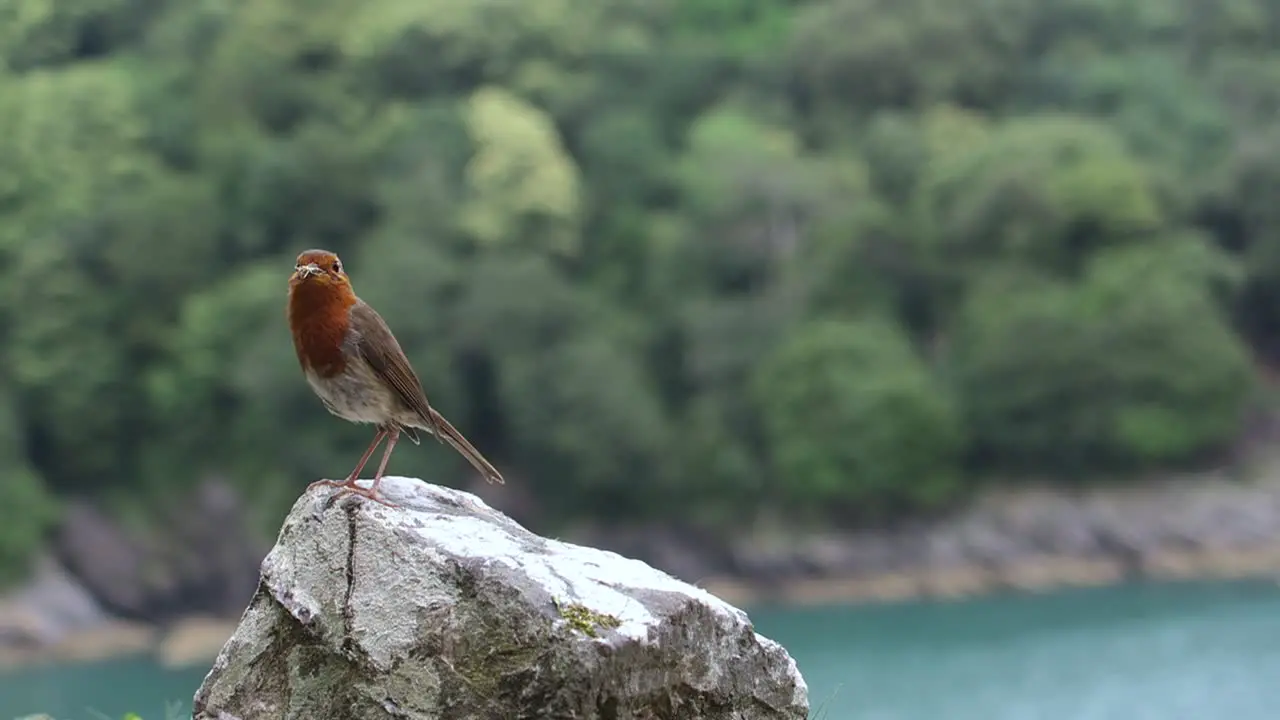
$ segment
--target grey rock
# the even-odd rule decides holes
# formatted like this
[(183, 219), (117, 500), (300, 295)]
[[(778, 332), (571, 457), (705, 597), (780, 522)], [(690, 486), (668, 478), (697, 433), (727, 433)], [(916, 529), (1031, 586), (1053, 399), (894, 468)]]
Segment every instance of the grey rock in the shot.
[(637, 561), (609, 552), (541, 538), (468, 493), (392, 476), (380, 486), (396, 509), (324, 488), (307, 492), (294, 506), (264, 562), (257, 592), (193, 700), (195, 720), (390, 719), (688, 719), (761, 720), (806, 718), (809, 692), (793, 660), (780, 645), (755, 633), (746, 614), (704, 591)]
[(83, 501), (73, 501), (66, 508), (56, 540), (55, 546), (60, 561), (108, 610), (125, 616), (136, 617), (144, 612), (146, 594), (142, 580), (144, 568), (143, 557), (136, 543), (114, 522), (95, 507)]
[(818, 574), (828, 576), (846, 575), (869, 569), (880, 569), (893, 566), (895, 545), (881, 536), (865, 533), (861, 536), (851, 533), (840, 535), (827, 533), (810, 539), (799, 547), (799, 552), (808, 559), (808, 563)]
[(147, 534), (129, 533), (120, 523), (97, 508), (84, 502), (71, 502), (55, 540), (55, 549), (62, 564), (109, 611), (125, 619), (164, 620), (196, 614), (234, 617), (253, 594), (257, 578), (257, 569), (267, 548), (250, 532), (241, 500), (235, 490), (222, 480), (206, 479), (172, 507)]
[(1095, 513), (1081, 503), (1063, 495), (1038, 493), (1013, 500), (999, 513), (996, 521), (1009, 535), (1020, 539), (1027, 550), (1059, 556), (1085, 557), (1100, 554), (1103, 550), (1096, 531), (1098, 520)]
[(927, 544), (927, 554), (925, 562), (920, 564), (929, 567), (947, 569), (952, 569), (973, 564), (980, 561), (968, 554), (968, 547), (962, 535), (954, 525), (943, 525), (932, 529), (924, 537)]
[(258, 541), (249, 527), (248, 516), (243, 497), (224, 480), (207, 479), (194, 489), (188, 502), (170, 516), (164, 544), (170, 552), (152, 554), (163, 557), (174, 579), (174, 590), (170, 595), (157, 599), (161, 616), (173, 617), (193, 613), (207, 613), (222, 617), (234, 617), (252, 596), (258, 580), (258, 568), (267, 549), (266, 544)]
[(1280, 540), (1280, 518), (1266, 493), (1244, 488), (1231, 492), (1224, 492), (1221, 497), (1211, 497), (1200, 501), (1191, 506), (1186, 525), (1186, 534), (1192, 536), (1198, 544), (1211, 548), (1244, 548)]
[(779, 580), (797, 575), (798, 551), (791, 543), (781, 543), (771, 540), (762, 542), (758, 538), (742, 537), (729, 544), (728, 552), (730, 567), (747, 576), (767, 580)]
[(1027, 548), (1020, 539), (1005, 532), (995, 524), (971, 521), (957, 523), (957, 537), (965, 557), (980, 564), (999, 564), (1014, 561), (1027, 553)]
[(27, 584), (0, 599), (0, 646), (9, 641), (16, 645), (48, 646), (57, 643), (70, 633), (94, 629), (107, 623), (110, 618), (84, 587), (77, 582), (51, 557), (42, 557), (37, 564), (35, 574)]
[[(795, 557), (792, 566), (807, 568), (810, 574), (822, 577), (857, 577), (922, 565), (931, 559), (933, 537), (916, 530), (907, 532), (895, 531), (864, 530), (839, 533), (828, 532), (805, 539), (790, 541), (790, 554)], [(788, 573), (786, 567), (779, 567), (778, 576), (781, 580), (789, 579), (796, 573)], [(743, 542), (740, 546), (744, 555), (750, 550), (750, 545)]]

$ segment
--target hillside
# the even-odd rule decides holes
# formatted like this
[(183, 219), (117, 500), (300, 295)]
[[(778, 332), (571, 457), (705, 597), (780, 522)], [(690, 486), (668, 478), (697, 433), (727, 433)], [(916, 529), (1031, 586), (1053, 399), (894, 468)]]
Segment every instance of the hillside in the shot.
[[(284, 284), (297, 251), (318, 245), (341, 252), (358, 292), (388, 319), (437, 405), (509, 475), (503, 508), (538, 525), (662, 523), (720, 535), (760, 518), (848, 527), (883, 524), (949, 507), (1000, 478), (1038, 477), (1061, 484), (1216, 466), (1266, 404), (1258, 373), (1280, 351), (1280, 125), (1280, 5), (1252, 0), (1213, 3), (1158, 0), (694, 0), (659, 4), (629, 0), (426, 1), (254, 0), (16, 0), (0, 11), (0, 462), (8, 508), (0, 528), (0, 579), (17, 577), (69, 499), (87, 499), (144, 533), (163, 507), (209, 478), (227, 478), (248, 499), (260, 528), (274, 528), (308, 479), (346, 474), (369, 435), (326, 414), (300, 376), (283, 322)], [(393, 473), (447, 480), (463, 477), (458, 458), (427, 443), (397, 451)]]

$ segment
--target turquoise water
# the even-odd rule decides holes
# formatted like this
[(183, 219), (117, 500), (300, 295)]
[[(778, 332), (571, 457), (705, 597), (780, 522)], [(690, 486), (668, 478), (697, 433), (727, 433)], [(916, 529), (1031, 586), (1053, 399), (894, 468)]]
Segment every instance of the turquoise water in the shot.
[(147, 656), (109, 662), (76, 664), (54, 667), (40, 667), (0, 675), (0, 720), (6, 720), (40, 712), (49, 714), (60, 720), (120, 720), (126, 712), (137, 712), (146, 720), (167, 720), (190, 717), (190, 701), (208, 669), (165, 670)]
[[(953, 603), (921, 602), (887, 606), (752, 610), (758, 631), (783, 643), (795, 657), (810, 686), (813, 717), (828, 720), (1277, 720), (1280, 716), (1280, 586), (1274, 583), (1132, 586), (1034, 596), (999, 597)], [(189, 700), (204, 674), (203, 669), (168, 673), (144, 658), (126, 661), (31, 670), (0, 676), (0, 720), (43, 710), (62, 720), (99, 720), (137, 710), (148, 720), (165, 717), (166, 702), (181, 701), (180, 711), (189, 712)]]
[(1001, 597), (954, 604), (918, 603), (859, 609), (839, 608), (805, 611), (758, 612), (757, 631), (774, 636), (791, 650), (811, 688), (812, 715), (837, 720), (1276, 720), (1280, 717), (1280, 587), (1273, 583), (1216, 585), (1132, 586), (1027, 597)]

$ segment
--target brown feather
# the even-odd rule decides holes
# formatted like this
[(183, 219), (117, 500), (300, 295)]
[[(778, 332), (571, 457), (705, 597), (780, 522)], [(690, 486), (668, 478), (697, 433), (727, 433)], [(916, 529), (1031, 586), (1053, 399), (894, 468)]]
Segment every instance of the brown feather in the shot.
[(439, 437), (438, 427), (432, 415), (433, 411), (422, 388), (421, 383), (387, 324), (371, 306), (358, 299), (349, 311), (351, 325), (357, 329), (359, 334), (356, 347), (361, 356), (384, 382), (391, 387), (407, 408), (416, 414), (426, 423), (425, 428)]
[(454, 426), (429, 404), (420, 382), (397, 341), (384, 320), (371, 306), (358, 299), (350, 309), (351, 325), (359, 331), (357, 347), (363, 359), (396, 393), (410, 410), (417, 414), (424, 423), (423, 428), (432, 433), (438, 440), (447, 442), (466, 458), (487, 481), (503, 484), (504, 480), (497, 470)]
[(502, 475), (474, 446), (441, 415), (432, 408), (431, 413), (438, 426), (443, 430), (444, 439), (469, 461), (473, 466), (487, 481), (505, 485)]

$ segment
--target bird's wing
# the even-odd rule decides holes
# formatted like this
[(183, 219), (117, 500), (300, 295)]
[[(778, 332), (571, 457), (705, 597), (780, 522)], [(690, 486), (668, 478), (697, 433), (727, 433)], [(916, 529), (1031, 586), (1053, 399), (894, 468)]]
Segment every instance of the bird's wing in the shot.
[[(425, 423), (424, 428), (428, 430), (442, 443), (446, 442), (460, 453), (490, 482), (504, 483), (502, 475), (471, 443), (438, 412), (430, 407), (416, 375), (387, 325), (374, 309), (362, 301), (357, 301), (350, 310), (352, 323), (360, 328), (356, 346), (361, 355), (370, 366)], [(416, 436), (410, 428), (405, 428), (416, 441)]]
[(386, 323), (372, 307), (362, 301), (358, 301), (350, 309), (351, 323), (359, 329), (357, 344), (358, 352), (378, 376), (390, 386), (404, 403), (426, 423), (426, 427), (434, 433), (438, 426), (434, 419), (435, 414), (431, 408), (419, 381), (408, 360)]

